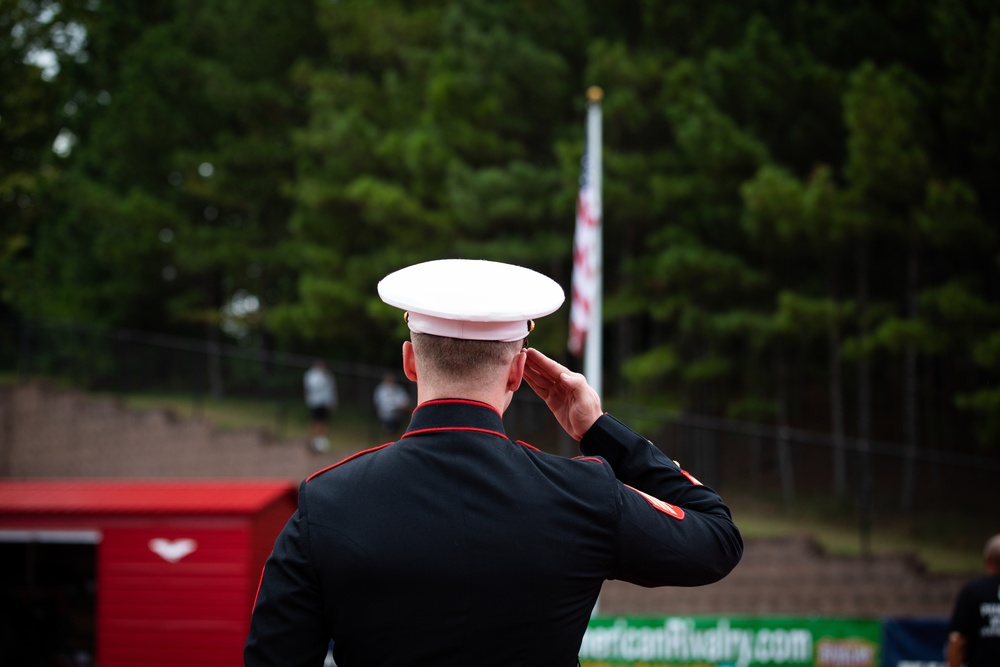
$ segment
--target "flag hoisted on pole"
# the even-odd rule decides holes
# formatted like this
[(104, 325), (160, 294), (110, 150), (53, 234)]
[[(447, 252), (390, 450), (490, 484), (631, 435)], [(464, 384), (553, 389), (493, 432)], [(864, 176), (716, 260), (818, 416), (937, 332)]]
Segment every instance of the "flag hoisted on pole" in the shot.
[(575, 232), (574, 236), (569, 348), (570, 353), (577, 357), (584, 356), (584, 374), (589, 384), (601, 395), (602, 341), (602, 258), (601, 143), (601, 102), (604, 92), (597, 86), (588, 89), (587, 142), (577, 203)]

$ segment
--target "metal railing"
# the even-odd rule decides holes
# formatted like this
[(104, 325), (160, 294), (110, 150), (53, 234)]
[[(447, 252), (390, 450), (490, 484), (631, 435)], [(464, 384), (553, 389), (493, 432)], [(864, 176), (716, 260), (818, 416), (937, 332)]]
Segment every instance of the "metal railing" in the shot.
[[(604, 407), (644, 434), (704, 482), (721, 490), (738, 490), (790, 506), (819, 498), (858, 514), (862, 542), (868, 541), (875, 514), (929, 512), (942, 508), (986, 517), (993, 510), (995, 484), (1000, 478), (1000, 459), (928, 449), (911, 450), (899, 444), (849, 438), (836, 438), (826, 433), (653, 409), (610, 399)], [(214, 393), (250, 400), (266, 407), (272, 429), (280, 438), (293, 422), (306, 419), (302, 398), (302, 376), (315, 356), (219, 344), (168, 335), (71, 323), (23, 320), (17, 323), (0, 321), (0, 367), (26, 381), (39, 377), (58, 377), (81, 389), (122, 394), (154, 393), (187, 396), (195, 407)], [(519, 391), (504, 419), (509, 435), (553, 452), (570, 456), (576, 450), (542, 403), (528, 388)], [(341, 411), (375, 425), (371, 399), (375, 386), (387, 372), (399, 375), (399, 370), (336, 359), (324, 360), (336, 379)]]

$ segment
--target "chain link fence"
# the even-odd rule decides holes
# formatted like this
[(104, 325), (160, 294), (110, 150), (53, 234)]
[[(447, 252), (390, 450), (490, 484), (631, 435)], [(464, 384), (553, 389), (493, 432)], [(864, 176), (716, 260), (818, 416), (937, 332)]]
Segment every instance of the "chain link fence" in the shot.
[[(1000, 480), (1000, 459), (852, 438), (834, 438), (831, 434), (659, 410), (608, 398), (604, 407), (653, 441), (705, 483), (721, 490), (751, 494), (789, 506), (815, 501), (846, 508), (857, 516), (862, 542), (870, 538), (874, 517), (881, 513), (913, 515), (946, 511), (987, 518), (994, 512), (995, 486)], [(278, 437), (288, 434), (291, 424), (305, 420), (301, 378), (314, 356), (248, 348), (145, 332), (75, 324), (21, 320), (0, 323), (0, 367), (23, 382), (39, 378), (57, 378), (83, 390), (129, 395), (144, 394), (181, 396), (195, 407), (212, 395), (252, 401)], [(508, 434), (552, 452), (571, 456), (575, 449), (543, 404), (527, 387), (518, 392), (504, 419)], [(374, 439), (376, 421), (371, 401), (375, 386), (387, 372), (401, 377), (399, 370), (334, 359), (324, 359), (336, 379), (341, 413), (371, 425)]]

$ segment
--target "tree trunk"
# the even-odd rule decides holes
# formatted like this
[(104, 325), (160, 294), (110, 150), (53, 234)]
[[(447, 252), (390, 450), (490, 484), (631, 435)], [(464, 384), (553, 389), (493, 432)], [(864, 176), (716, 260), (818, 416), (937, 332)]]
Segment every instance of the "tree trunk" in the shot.
[[(863, 555), (869, 555), (870, 549), (873, 477), (870, 447), (871, 425), (871, 373), (868, 353), (862, 349), (859, 359), (858, 380), (858, 441), (860, 476), (861, 482), (859, 493), (860, 539), (860, 550)], [(861, 238), (858, 249), (857, 276), (859, 339), (864, 343), (868, 336), (869, 330), (868, 316), (870, 248), (867, 238)]]
[[(904, 429), (906, 450), (900, 500), (902, 511), (907, 512), (912, 509), (916, 479), (916, 461), (918, 445), (917, 388), (918, 379), (917, 364), (917, 349), (915, 343), (911, 342), (906, 346), (904, 357)], [(907, 265), (907, 317), (911, 322), (918, 318), (919, 257), (914, 224)]]
[(221, 347), (218, 326), (216, 323), (210, 321), (205, 323), (206, 331), (207, 371), (208, 375), (209, 391), (211, 396), (218, 398), (224, 396), (224, 387), (222, 374), (221, 355)]
[(795, 505), (795, 485), (790, 438), (790, 428), (788, 422), (787, 391), (787, 381), (784, 360), (780, 350), (776, 353), (777, 387), (777, 417), (778, 431), (776, 444), (780, 478), (783, 501), (787, 508)]
[[(833, 439), (832, 463), (833, 471), (833, 490), (838, 499), (846, 495), (846, 453), (845, 436), (846, 430), (844, 412), (842, 359), (839, 323), (834, 315), (829, 323), (828, 338), (829, 389), (831, 418), (831, 427)], [(828, 291), (831, 302), (835, 308), (839, 301), (832, 268), (828, 275)]]

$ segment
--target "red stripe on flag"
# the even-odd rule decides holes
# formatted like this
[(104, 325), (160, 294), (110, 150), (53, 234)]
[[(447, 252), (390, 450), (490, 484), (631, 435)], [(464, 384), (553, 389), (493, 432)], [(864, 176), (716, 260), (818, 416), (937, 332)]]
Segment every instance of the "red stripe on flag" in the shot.
[(578, 357), (583, 354), (587, 332), (589, 328), (594, 301), (598, 296), (596, 292), (596, 262), (598, 223), (590, 209), (586, 178), (578, 198), (573, 254), (574, 265), (572, 283), (572, 294), (570, 318), (570, 333), (568, 346), (571, 354)]

